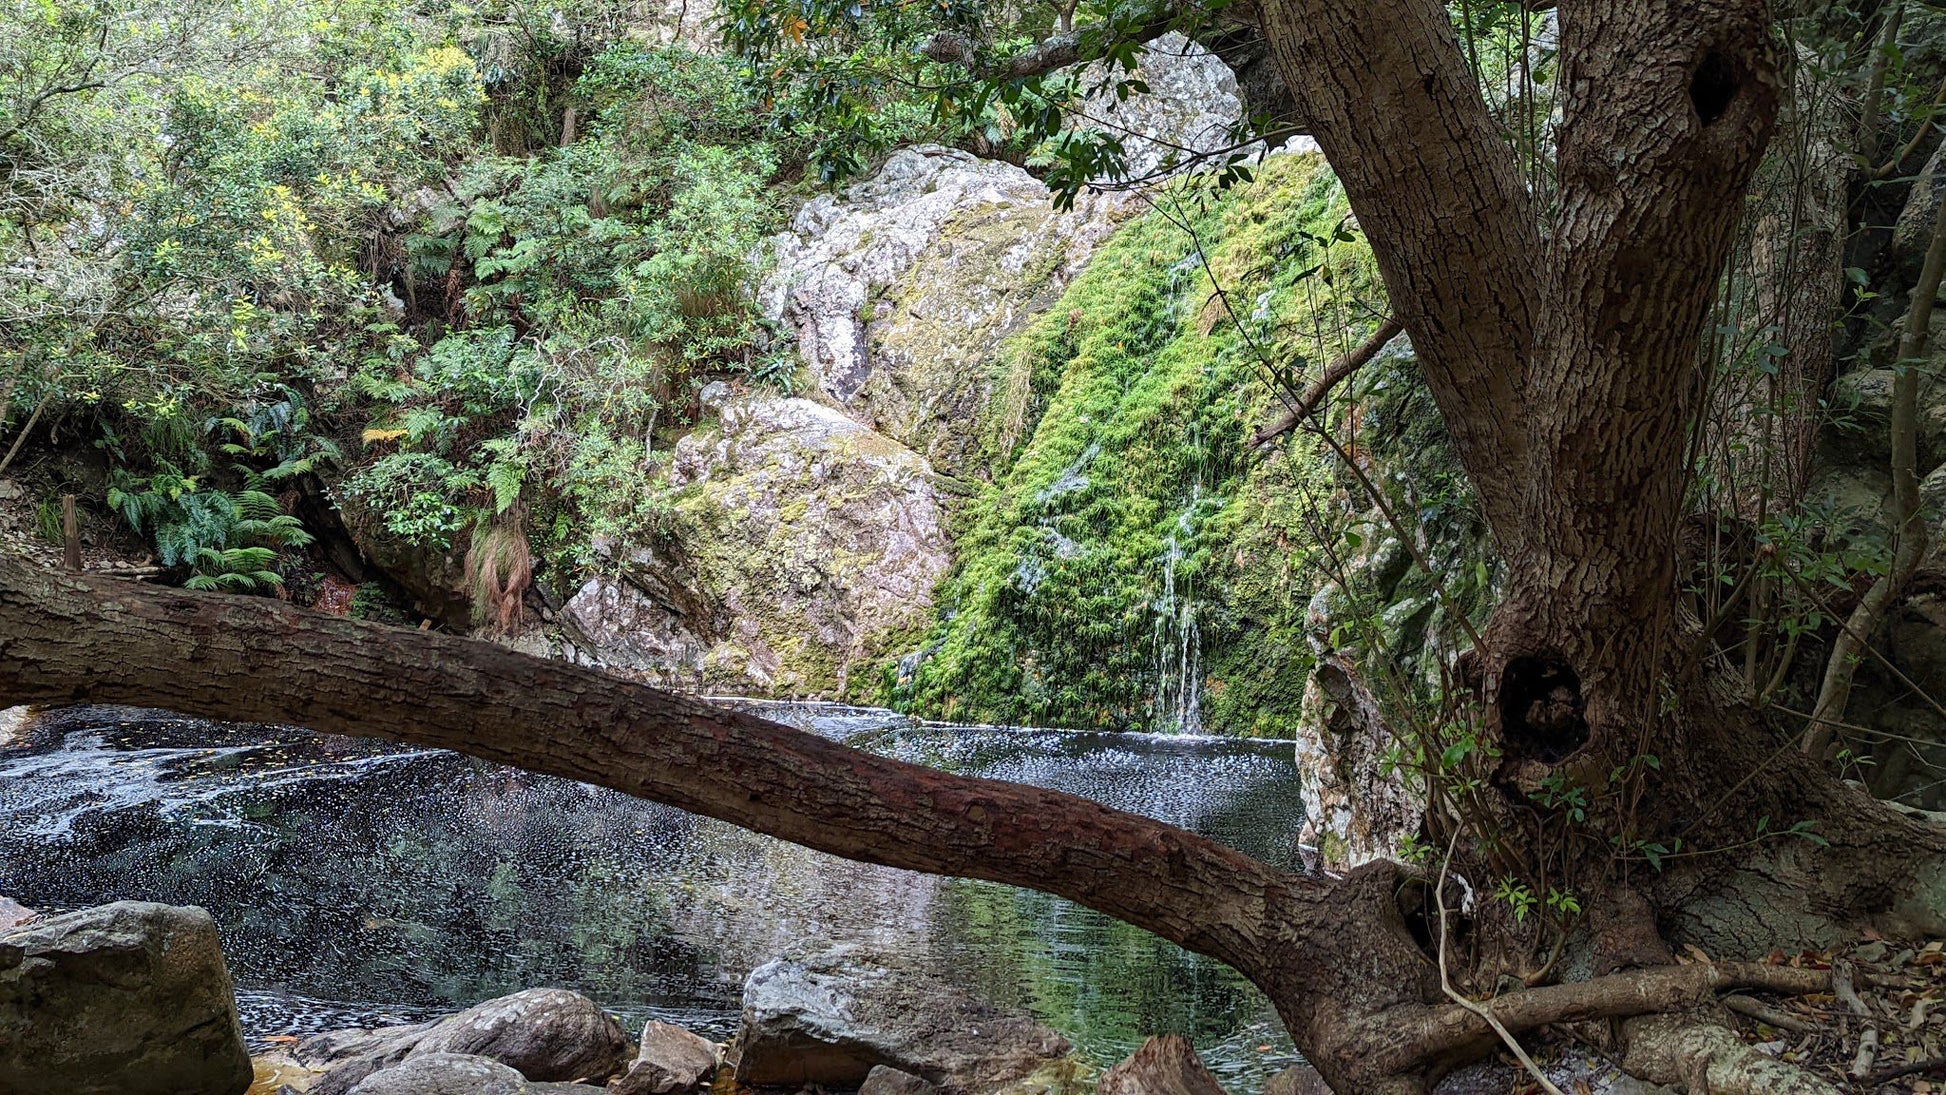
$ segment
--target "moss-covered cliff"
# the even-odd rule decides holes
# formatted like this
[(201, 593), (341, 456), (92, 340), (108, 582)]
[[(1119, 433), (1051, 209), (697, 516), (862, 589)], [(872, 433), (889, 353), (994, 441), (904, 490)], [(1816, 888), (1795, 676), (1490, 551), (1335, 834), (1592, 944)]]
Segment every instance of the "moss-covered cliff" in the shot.
[[(1413, 582), (1407, 553), (1369, 528), (1368, 501), (1323, 443), (1302, 435), (1266, 458), (1250, 454), (1249, 437), (1276, 409), (1283, 381), (1300, 384), (1375, 328), (1383, 303), (1375, 269), (1334, 178), (1314, 154), (1272, 158), (1253, 182), (1221, 195), (1181, 186), (1153, 197), (1153, 210), (1121, 229), (1056, 304), (997, 355), (989, 402), (977, 424), (991, 482), (957, 511), (956, 566), (936, 596), (940, 620), (922, 646), (887, 667), (883, 699), (933, 717), (1045, 725), (1265, 734), (1289, 732), (1299, 713), (1317, 647), (1350, 617), (1348, 600), (1324, 618), (1312, 614), (1313, 597), (1345, 563), (1375, 598), (1369, 609), (1400, 647), (1416, 647), (1436, 614), (1428, 581)], [(1409, 383), (1410, 356), (1394, 351), (1368, 369), (1329, 412), (1361, 465), (1413, 492), (1403, 516), (1434, 540), (1472, 541), (1462, 487), (1447, 473), (1437, 417)]]

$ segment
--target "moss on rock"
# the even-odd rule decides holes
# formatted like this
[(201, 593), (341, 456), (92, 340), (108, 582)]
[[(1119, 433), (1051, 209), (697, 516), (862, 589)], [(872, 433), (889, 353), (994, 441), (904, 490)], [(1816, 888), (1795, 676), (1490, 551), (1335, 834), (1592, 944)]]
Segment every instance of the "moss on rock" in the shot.
[[(1353, 230), (1341, 188), (1316, 155), (1273, 157), (1252, 182), (1220, 196), (1182, 184), (1157, 196), (1155, 211), (1123, 227), (1048, 311), (990, 358), (976, 428), (991, 484), (957, 511), (956, 566), (936, 596), (940, 617), (923, 642), (885, 669), (882, 699), (932, 717), (1073, 727), (1287, 734), (1295, 727), (1318, 649), (1331, 639), (1307, 613), (1315, 592), (1363, 551), (1369, 506), (1318, 441), (1301, 437), (1265, 460), (1250, 456), (1247, 439), (1274, 410), (1284, 382), (1299, 384), (1371, 331), (1385, 306), (1372, 256)], [(1412, 378), (1410, 354), (1395, 352), (1359, 382), (1360, 398), (1331, 412), (1359, 457), (1433, 473), (1431, 491), (1413, 484), (1407, 517), (1431, 524), (1428, 539), (1479, 543), (1432, 407)], [(1416, 584), (1393, 568), (1373, 617), (1407, 647), (1445, 625), (1427, 579)]]

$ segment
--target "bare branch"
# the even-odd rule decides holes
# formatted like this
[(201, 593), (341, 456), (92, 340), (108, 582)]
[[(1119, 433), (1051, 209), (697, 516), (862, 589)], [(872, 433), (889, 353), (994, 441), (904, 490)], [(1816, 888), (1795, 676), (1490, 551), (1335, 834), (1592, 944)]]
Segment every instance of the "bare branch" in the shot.
[(1289, 874), (1194, 833), (1058, 792), (951, 774), (866, 753), (805, 732), (579, 667), (515, 653), (491, 643), (393, 628), (296, 609), (273, 600), (201, 594), (35, 570), (17, 559), (0, 559), (0, 706), (28, 703), (132, 703), (233, 721), (293, 723), (328, 732), (407, 741), (613, 788), (852, 859), (918, 871), (984, 879), (1050, 891), (1142, 927), (1261, 978), (1273, 960), (1272, 926), (1304, 920), (1304, 907), (1329, 897), (1333, 883)]
[(1403, 330), (1403, 325), (1394, 317), (1388, 317), (1367, 340), (1351, 351), (1328, 365), (1319, 376), (1282, 415), (1259, 429), (1248, 442), (1252, 449), (1261, 448), (1291, 430), (1314, 413), (1327, 394), (1338, 384), (1368, 363)]
[[(941, 31), (926, 42), (919, 51), (930, 61), (960, 65), (977, 79), (990, 80), (1020, 79), (1043, 74), (1091, 60), (1083, 55), (1084, 44), (1108, 40), (1108, 29), (1099, 23), (1077, 30), (1055, 35), (1020, 52), (994, 61), (980, 60), (976, 42), (966, 34), (955, 31)], [(1178, 20), (1177, 11), (1167, 10), (1135, 28), (1127, 37), (1138, 43), (1150, 42), (1174, 29)]]

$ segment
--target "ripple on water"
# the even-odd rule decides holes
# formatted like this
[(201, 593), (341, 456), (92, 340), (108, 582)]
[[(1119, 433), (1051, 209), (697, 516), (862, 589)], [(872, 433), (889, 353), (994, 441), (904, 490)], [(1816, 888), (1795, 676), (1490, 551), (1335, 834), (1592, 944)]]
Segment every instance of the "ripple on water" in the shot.
[[(1221, 1077), (1248, 1090), (1292, 1058), (1269, 1004), (1229, 969), (1058, 898), (974, 881), (944, 880), (840, 860), (607, 790), (436, 752), (273, 727), (223, 725), (126, 708), (54, 711), (0, 753), (0, 890), (34, 907), (64, 909), (131, 897), (209, 907), (224, 935), (246, 1028), (254, 1039), (354, 1025), (416, 1021), (519, 988), (552, 983), (582, 989), (633, 1022), (659, 1017), (720, 1038), (733, 1033), (742, 976), (783, 949), (806, 942), (860, 942), (925, 966), (1002, 1006), (1032, 1011), (1104, 1064), (1128, 1052), (1149, 1032), (1188, 1033)], [(819, 705), (762, 711), (873, 751), (958, 772), (1052, 787), (1198, 830), (1266, 860), (1290, 862), (1299, 818), (1292, 750), (1283, 743), (927, 725), (882, 711)]]

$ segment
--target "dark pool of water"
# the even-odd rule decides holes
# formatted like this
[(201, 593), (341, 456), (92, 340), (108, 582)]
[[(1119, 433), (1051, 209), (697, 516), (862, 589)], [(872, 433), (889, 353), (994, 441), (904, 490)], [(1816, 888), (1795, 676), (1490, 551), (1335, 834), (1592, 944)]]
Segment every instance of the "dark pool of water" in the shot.
[[(921, 963), (999, 1005), (1031, 1011), (1105, 1064), (1127, 1053), (1149, 1032), (1184, 1032), (1235, 1090), (1253, 1090), (1293, 1056), (1267, 1001), (1226, 967), (1060, 899), (991, 884), (929, 877), (843, 861), (611, 791), (443, 753), (277, 727), (223, 725), (134, 709), (81, 707), (44, 715), (18, 744), (0, 747), (0, 891), (34, 908), (70, 908), (127, 898), (206, 906), (220, 925), (251, 1037), (419, 1019), (524, 987), (559, 984), (582, 990), (631, 1020), (658, 1016), (722, 1038), (733, 1033), (742, 976), (793, 944), (858, 941)], [(1292, 752), (1287, 743), (919, 725), (886, 713), (808, 706), (766, 712), (866, 749), (954, 771), (1056, 788), (1197, 830), (1266, 860), (1290, 863), (1300, 816)]]

